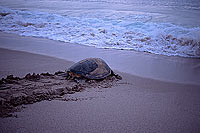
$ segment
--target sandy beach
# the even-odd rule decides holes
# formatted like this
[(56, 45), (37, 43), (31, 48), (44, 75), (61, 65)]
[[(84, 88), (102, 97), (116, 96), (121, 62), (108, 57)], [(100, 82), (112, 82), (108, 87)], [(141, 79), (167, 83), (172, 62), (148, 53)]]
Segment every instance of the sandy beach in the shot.
[(200, 91), (200, 70), (199, 59), (194, 59), (175, 57), (170, 57), (132, 51), (126, 51), (106, 49), (100, 49), (72, 44), (66, 45), (60, 42), (44, 39), (28, 37), (22, 37), (14, 34), (0, 33), (0, 77), (4, 78), (9, 74), (20, 77), (24, 76), (28, 73), (37, 73), (48, 72), (53, 73), (59, 70), (64, 70), (70, 66), (75, 62), (88, 57), (99, 57), (104, 59), (114, 71), (121, 75), (123, 79), (110, 88), (86, 88), (84, 91), (69, 95), (65, 95), (66, 98), (76, 99), (75, 100), (67, 101), (54, 100), (50, 101), (44, 101), (22, 106), (26, 107), (19, 112), (15, 112), (17, 117), (0, 118), (0, 132), (163, 132), (176, 132), (184, 133), (193, 132), (195, 133), (200, 132), (200, 101), (199, 97)]

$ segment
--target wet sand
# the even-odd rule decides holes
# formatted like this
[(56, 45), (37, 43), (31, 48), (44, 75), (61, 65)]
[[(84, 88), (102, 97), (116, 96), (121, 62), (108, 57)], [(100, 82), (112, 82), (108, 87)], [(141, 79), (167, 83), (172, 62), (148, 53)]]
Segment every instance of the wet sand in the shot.
[[(48, 55), (64, 58), (72, 61), (76, 61), (87, 56), (96, 56), (101, 55), (111, 67), (115, 69), (123, 78), (118, 85), (110, 88), (87, 88), (83, 91), (70, 95), (65, 96), (73, 100), (69, 101), (61, 101), (57, 100), (49, 101), (44, 101), (29, 105), (24, 105), (25, 107), (22, 111), (16, 112), (17, 118), (0, 118), (0, 132), (163, 132), (181, 132), (179, 133), (187, 132), (200, 132), (200, 97), (200, 87), (197, 81), (200, 79), (196, 79), (193, 83), (190, 77), (195, 78), (199, 76), (193, 77), (191, 73), (188, 75), (189, 83), (185, 82), (180, 78), (178, 80), (179, 82), (174, 81), (173, 83), (164, 79), (173, 77), (168, 69), (174, 65), (176, 66), (172, 71), (177, 73), (173, 74), (177, 77), (180, 77), (179, 71), (190, 70), (181, 76), (185, 76), (193, 71), (197, 73), (199, 69), (197, 59), (171, 58), (163, 56), (159, 57), (148, 54), (137, 53), (133, 59), (129, 56), (133, 61), (126, 66), (122, 65), (127, 53), (118, 51), (114, 52), (111, 50), (98, 49), (95, 51), (86, 51), (96, 48), (87, 48), (77, 51), (80, 46), (76, 46), (70, 45), (69, 49), (65, 49), (61, 52), (62, 43), (54, 41), (43, 39), (24, 37), (19, 37), (14, 35), (4, 34), (5, 35), (0, 37), (1, 47), (6, 47), (12, 49), (18, 49), (15, 46), (19, 45), (18, 50), (26, 50), (35, 53), (42, 53)], [(43, 72), (53, 72), (64, 69), (72, 64), (72, 62), (51, 57), (24, 52), (0, 49), (1, 66), (1, 77), (3, 77), (7, 74), (13, 74), (17, 76), (23, 76), (30, 72), (34, 72), (38, 73)], [(155, 77), (156, 73), (158, 73), (162, 76), (168, 72), (168, 76), (160, 79), (161, 81), (150, 78), (143, 72), (141, 76), (135, 76), (134, 74), (136, 70), (140, 71), (148, 67), (141, 63), (147, 62), (153, 65), (149, 68), (153, 68), (155, 64), (147, 60), (149, 59), (157, 61), (161, 59), (160, 66), (163, 65), (165, 73), (159, 73), (161, 70), (154, 71), (154, 69), (146, 70), (145, 72), (151, 71), (150, 76)], [(45, 52), (45, 46), (50, 43), (50, 47)], [(72, 49), (76, 50), (78, 53), (74, 56)], [(182, 65), (186, 65), (181, 70), (177, 70)], [(125, 68), (128, 73), (120, 72), (120, 70), (124, 70)], [(138, 63), (134, 69), (131, 69), (137, 61)], [(140, 70), (138, 69), (140, 65), (143, 65)], [(58, 43), (55, 48), (52, 45)], [(109, 52), (113, 56), (107, 56)], [(126, 59), (126, 63), (131, 60)], [(119, 52), (122, 59), (119, 58)], [(164, 65), (168, 64), (169, 68)], [(40, 44), (41, 48), (37, 47)], [(56, 47), (61, 49), (55, 49)], [(35, 44), (35, 46), (30, 44)]]
[(46, 39), (29, 37), (24, 37), (17, 35), (13, 34), (9, 34), (0, 32), (0, 47), (10, 49), (23, 51), (50, 56), (58, 58), (75, 62), (90, 57), (96, 57), (104, 59), (110, 66), (113, 69), (141, 77), (149, 78), (157, 80), (172, 82), (176, 83), (193, 84), (200, 85), (200, 59), (196, 59), (176, 57), (171, 57), (151, 54), (147, 53), (132, 51), (123, 50), (107, 49), (98, 49), (94, 47), (85, 46), (77, 44), (66, 43), (62, 42), (54, 41)]
[(1, 47), (0, 52), (0, 75), (0, 79), (5, 77), (10, 74), (21, 77), (26, 75), (28, 73), (43, 73), (47, 72), (54, 73), (59, 70), (62, 71), (66, 70), (65, 69), (73, 64), (73, 62), (65, 60), (47, 56), (43, 56), (35, 54), (25, 52), (9, 50), (7, 49), (2, 49)]

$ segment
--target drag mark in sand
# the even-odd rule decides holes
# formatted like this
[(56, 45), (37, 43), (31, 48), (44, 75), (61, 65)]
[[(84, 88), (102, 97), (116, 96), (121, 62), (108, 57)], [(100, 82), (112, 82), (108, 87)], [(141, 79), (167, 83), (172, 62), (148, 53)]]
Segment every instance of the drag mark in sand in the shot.
[(73, 80), (66, 79), (66, 78), (60, 75), (59, 76), (59, 72), (54, 73), (56, 74), (43, 73), (39, 74), (28, 74), (24, 77), (23, 78), (15, 77), (12, 75), (6, 76), (8, 77), (4, 79), (4, 78), (0, 80), (0, 117), (11, 117), (13, 112), (20, 110), (20, 108), (24, 107), (20, 105), (26, 104), (30, 104), (44, 100), (51, 100), (55, 99), (65, 101), (90, 100), (94, 98), (95, 97), (91, 97), (82, 99), (66, 98), (67, 96), (65, 95), (73, 94), (77, 92), (80, 92), (87, 88), (110, 88), (114, 85), (117, 85), (117, 81), (120, 81), (114, 76), (109, 76), (106, 78), (102, 80), (90, 80), (83, 82), (79, 83)]

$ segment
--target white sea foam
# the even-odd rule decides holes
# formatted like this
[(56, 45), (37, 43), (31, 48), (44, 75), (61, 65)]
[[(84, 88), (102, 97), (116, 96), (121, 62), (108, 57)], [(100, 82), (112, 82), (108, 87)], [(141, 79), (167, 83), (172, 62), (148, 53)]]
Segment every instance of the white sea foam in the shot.
[(93, 12), (89, 12), (73, 16), (71, 15), (64, 15), (66, 16), (35, 11), (30, 11), (12, 10), (4, 7), (0, 7), (0, 30), (6, 32), (12, 33), (16, 33), (20, 35), (27, 36), (41, 37), (66, 42), (77, 43), (85, 45), (94, 46), (100, 48), (106, 48), (125, 49), (132, 50), (149, 52), (151, 53), (172, 56), (195, 57), (200, 57), (200, 27), (192, 28), (185, 28), (181, 26), (175, 25), (168, 23), (154, 23), (150, 21), (152, 17), (150, 14), (144, 14), (127, 12), (117, 11), (113, 12), (99, 11), (95, 13)]

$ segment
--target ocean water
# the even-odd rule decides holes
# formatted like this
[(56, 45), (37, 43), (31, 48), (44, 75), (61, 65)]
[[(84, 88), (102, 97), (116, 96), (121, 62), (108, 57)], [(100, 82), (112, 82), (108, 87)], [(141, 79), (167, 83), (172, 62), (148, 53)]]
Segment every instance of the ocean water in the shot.
[(18, 0), (14, 1), (10, 0), (6, 1), (2, 0), (0, 3), (0, 31), (18, 34), (24, 36), (38, 37), (77, 44), (92, 46), (99, 48), (108, 48), (124, 50), (131, 50), (171, 56), (180, 56), (185, 57), (200, 58), (200, 1), (196, 0), (191, 1), (185, 0), (147, 0), (143, 1), (125, 0), (42, 0), (34, 1)]

